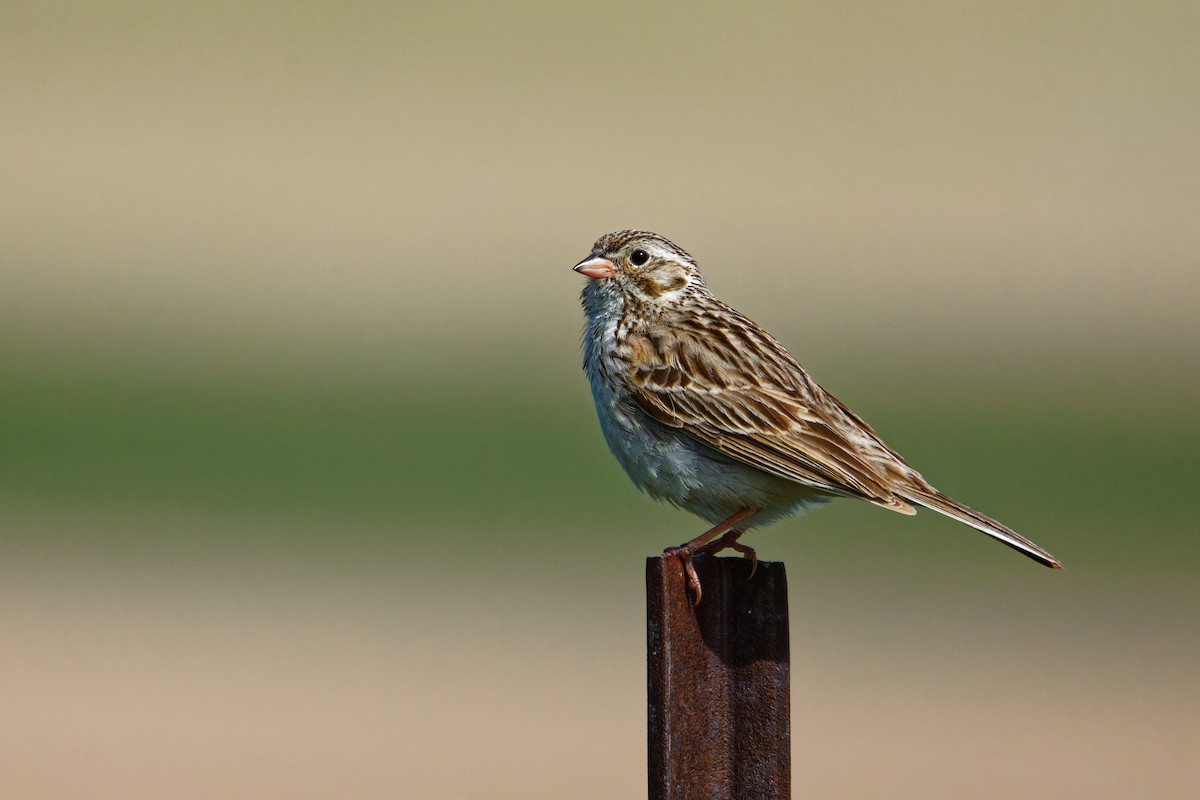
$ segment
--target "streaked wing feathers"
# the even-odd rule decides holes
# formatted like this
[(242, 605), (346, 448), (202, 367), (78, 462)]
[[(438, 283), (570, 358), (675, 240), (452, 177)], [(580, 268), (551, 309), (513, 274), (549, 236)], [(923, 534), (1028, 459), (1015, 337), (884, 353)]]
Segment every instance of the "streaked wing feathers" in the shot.
[[(692, 349), (682, 360), (657, 348), (641, 348), (629, 373), (630, 387), (639, 406), (660, 423), (679, 429), (722, 453), (770, 473), (838, 495), (856, 496), (898, 511), (914, 513), (912, 507), (893, 492), (889, 485), (897, 476), (888, 475), (887, 464), (864, 456), (834, 418), (841, 405), (810, 381), (789, 386), (779, 385), (777, 378), (800, 368), (777, 353), (768, 368), (749, 375), (724, 368)], [(862, 434), (878, 444), (881, 455), (890, 452), (866, 427)], [(805, 390), (822, 394), (804, 399)], [(678, 364), (679, 360), (694, 368), (684, 370)]]

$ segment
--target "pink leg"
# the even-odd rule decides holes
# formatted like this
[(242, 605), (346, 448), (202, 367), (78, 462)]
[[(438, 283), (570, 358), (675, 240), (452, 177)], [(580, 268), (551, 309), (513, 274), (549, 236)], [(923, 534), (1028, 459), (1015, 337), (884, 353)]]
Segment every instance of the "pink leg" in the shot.
[(744, 544), (739, 543), (738, 539), (743, 535), (745, 531), (730, 530), (719, 539), (705, 546), (699, 552), (708, 555), (715, 555), (727, 548), (732, 549), (742, 554), (751, 564), (751, 572), (748, 580), (754, 576), (757, 566), (757, 557), (754, 549)]
[[(692, 557), (695, 553), (703, 551), (710, 541), (730, 531), (739, 523), (760, 510), (755, 508), (745, 508), (735, 513), (712, 528), (681, 546), (668, 548), (663, 551), (663, 557), (677, 557), (683, 566), (689, 587), (694, 591), (696, 606), (700, 601), (702, 592), (700, 582), (692, 564)], [(735, 541), (731, 541), (728, 546), (733, 546)], [(733, 548), (740, 550), (741, 546)]]

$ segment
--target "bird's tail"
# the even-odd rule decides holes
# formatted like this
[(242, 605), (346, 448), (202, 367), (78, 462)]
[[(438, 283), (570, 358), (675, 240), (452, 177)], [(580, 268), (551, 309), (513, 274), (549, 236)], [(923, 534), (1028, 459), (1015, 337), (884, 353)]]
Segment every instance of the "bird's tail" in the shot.
[(1046, 566), (1056, 569), (1062, 569), (1061, 563), (1047, 551), (1000, 523), (976, 511), (929, 487), (901, 493), (904, 498), (917, 504), (936, 511), (976, 529), (1017, 550), (1028, 557)]

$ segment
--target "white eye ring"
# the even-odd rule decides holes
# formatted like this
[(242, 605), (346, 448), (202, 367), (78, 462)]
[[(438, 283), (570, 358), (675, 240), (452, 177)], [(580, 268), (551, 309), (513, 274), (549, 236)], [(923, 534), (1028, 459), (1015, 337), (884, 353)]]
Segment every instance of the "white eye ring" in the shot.
[(635, 249), (630, 255), (630, 262), (635, 266), (642, 266), (646, 264), (650, 258), (648, 253), (642, 249)]

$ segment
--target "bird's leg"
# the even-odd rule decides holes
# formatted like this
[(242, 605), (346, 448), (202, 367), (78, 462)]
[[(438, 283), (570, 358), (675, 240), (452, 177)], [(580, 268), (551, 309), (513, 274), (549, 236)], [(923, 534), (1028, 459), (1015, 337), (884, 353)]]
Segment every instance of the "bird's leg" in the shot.
[(684, 569), (688, 585), (694, 592), (695, 596), (694, 606), (699, 604), (702, 595), (700, 582), (692, 563), (692, 556), (696, 553), (702, 551), (711, 540), (730, 531), (739, 523), (760, 510), (755, 508), (745, 508), (740, 510), (702, 534), (680, 546), (667, 548), (663, 552), (664, 557), (677, 557)]
[(751, 566), (751, 572), (747, 579), (753, 578), (757, 567), (757, 558), (755, 550), (747, 545), (739, 543), (738, 540), (745, 532), (740, 530), (730, 530), (719, 539), (701, 548), (698, 552), (714, 556), (726, 548), (734, 550), (742, 554), (744, 558), (749, 559)]

